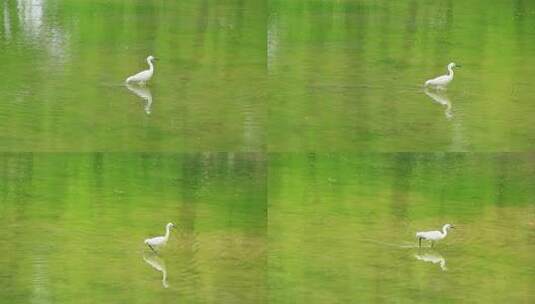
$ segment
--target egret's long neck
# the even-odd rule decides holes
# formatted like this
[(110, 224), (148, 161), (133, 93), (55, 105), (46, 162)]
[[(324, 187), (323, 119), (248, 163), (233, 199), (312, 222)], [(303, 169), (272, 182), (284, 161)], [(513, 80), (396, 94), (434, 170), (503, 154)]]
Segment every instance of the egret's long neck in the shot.
[(147, 62), (149, 66), (149, 70), (152, 72), (154, 69), (153, 64), (150, 59), (147, 59)]
[(453, 69), (451, 66), (448, 66), (449, 75), (447, 75), (451, 78), (453, 78), (454, 74)]
[(167, 226), (166, 229), (166, 233), (164, 237), (166, 241), (168, 240), (170, 233), (170, 226)]
[(443, 227), (443, 231), (442, 236), (445, 237), (447, 236), (447, 228), (445, 227)]

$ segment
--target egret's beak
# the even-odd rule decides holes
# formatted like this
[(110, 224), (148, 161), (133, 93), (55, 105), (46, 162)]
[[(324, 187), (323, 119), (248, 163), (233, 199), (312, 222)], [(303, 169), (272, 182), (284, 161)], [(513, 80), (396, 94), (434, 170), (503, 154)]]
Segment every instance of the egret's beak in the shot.
[(158, 61), (159, 59), (155, 57), (154, 56), (153, 60)]
[(461, 68), (463, 66), (461, 65), (456, 65), (457, 68)]
[(455, 226), (450, 226), (450, 228), (455, 229)]

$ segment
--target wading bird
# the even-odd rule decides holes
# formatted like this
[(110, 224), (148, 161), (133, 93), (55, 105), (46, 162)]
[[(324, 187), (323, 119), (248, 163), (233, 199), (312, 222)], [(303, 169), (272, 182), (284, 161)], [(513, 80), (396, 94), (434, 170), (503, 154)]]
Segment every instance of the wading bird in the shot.
[(170, 230), (171, 228), (175, 228), (175, 225), (169, 222), (166, 226), (166, 232), (164, 236), (160, 236), (152, 238), (146, 239), (144, 242), (153, 252), (158, 253), (155, 249), (166, 245), (167, 242), (170, 234)]
[(151, 55), (146, 59), (149, 66), (149, 70), (145, 70), (127, 78), (126, 83), (134, 82), (138, 82), (141, 85), (143, 85), (152, 78), (154, 71), (153, 61), (157, 60), (158, 59)]
[(431, 241), (431, 247), (433, 247), (434, 241), (437, 241), (442, 239), (446, 237), (448, 229), (453, 228), (454, 228), (454, 226), (450, 224), (445, 224), (442, 229), (442, 233), (441, 231), (433, 231), (417, 232), (416, 235), (417, 239), (418, 237), (419, 247), (421, 247), (421, 243), (422, 239), (424, 240)]
[(454, 63), (450, 63), (447, 67), (447, 68), (449, 72), (447, 75), (443, 75), (426, 81), (424, 86), (430, 86), (435, 87), (438, 89), (446, 89), (446, 87), (453, 79), (454, 75), (453, 68), (456, 68), (461, 66)]

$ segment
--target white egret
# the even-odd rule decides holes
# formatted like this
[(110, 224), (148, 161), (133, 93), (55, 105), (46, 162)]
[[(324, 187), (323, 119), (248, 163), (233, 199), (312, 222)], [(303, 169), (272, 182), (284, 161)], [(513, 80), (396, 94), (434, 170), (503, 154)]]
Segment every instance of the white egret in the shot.
[(448, 229), (453, 228), (454, 228), (454, 226), (450, 224), (445, 224), (442, 229), (442, 233), (441, 231), (432, 231), (418, 232), (417, 231), (416, 236), (418, 239), (419, 243), (419, 247), (421, 247), (421, 243), (422, 239), (425, 240), (431, 241), (431, 247), (433, 247), (434, 241), (437, 241), (442, 239), (446, 237)]
[(166, 226), (166, 232), (164, 236), (160, 236), (152, 238), (146, 239), (144, 242), (150, 249), (156, 253), (158, 252), (154, 249), (160, 247), (165, 246), (168, 240), (170, 233), (170, 229), (175, 227), (176, 226), (172, 223), (168, 223)]
[(460, 65), (456, 65), (455, 63), (450, 63), (447, 67), (447, 68), (449, 72), (447, 75), (443, 75), (426, 81), (424, 86), (431, 86), (435, 87), (439, 89), (445, 89), (448, 84), (453, 80), (454, 75), (453, 68), (460, 67)]
[(149, 56), (148, 56), (146, 60), (149, 66), (149, 70), (145, 70), (127, 78), (126, 83), (134, 82), (138, 82), (141, 85), (143, 85), (152, 78), (154, 72), (154, 68), (153, 61), (157, 60), (158, 59), (151, 55)]

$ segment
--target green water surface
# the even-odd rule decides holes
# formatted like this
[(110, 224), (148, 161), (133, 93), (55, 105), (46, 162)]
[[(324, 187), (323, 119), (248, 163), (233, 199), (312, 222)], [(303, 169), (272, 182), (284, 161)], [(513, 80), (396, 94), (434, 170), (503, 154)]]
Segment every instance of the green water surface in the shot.
[[(268, 135), (269, 151), (304, 151), (532, 151), (535, 144), (535, 124), (531, 123), (535, 112), (535, 87), (531, 83), (535, 76), (535, 1), (485, 1), (421, 1), (413, 0), (391, 1), (375, 1), (271, 0), (269, 6), (267, 63), (269, 79), (273, 90), (269, 104)], [(463, 66), (457, 72), (447, 92), (426, 94), (422, 87), (425, 80), (447, 73), (446, 66), (451, 61)]]
[[(535, 299), (533, 285), (535, 274), (535, 212), (533, 179), (535, 175), (535, 156), (531, 154), (442, 154), (312, 154), (274, 154), (269, 163), (268, 194), (268, 265), (269, 295), (271, 303), (532, 303)], [(415, 236), (416, 231), (438, 230), (447, 222), (455, 225), (447, 237), (433, 248), (426, 244), (419, 248)]]
[[(392, 1), (351, 0), (335, 1), (314, 0), (268, 1), (107, 1), (11, 0), (0, 4), (0, 56), (4, 58), (0, 75), (0, 148), (4, 151), (254, 151), (296, 152), (303, 151), (530, 151), (534, 149), (535, 132), (531, 118), (535, 112), (533, 100), (535, 89), (530, 83), (535, 77), (535, 3), (531, 1), (498, 1), (491, 6), (484, 0), (427, 2), (414, 0)], [(145, 90), (130, 89), (123, 84), (125, 77), (146, 68), (145, 58), (152, 53), (159, 58), (154, 79)], [(425, 92), (422, 87), (425, 80), (446, 73), (446, 65), (453, 61), (462, 65), (447, 92)]]
[[(0, 304), (43, 303), (535, 303), (535, 123), (535, 85), (535, 2), (526, 0), (470, 1), (374, 0), (4, 0), (0, 5)], [(461, 65), (447, 91), (424, 90), (424, 81), (445, 73), (449, 61)], [(442, 242), (418, 249), (415, 232), (440, 229), (447, 222), (456, 226)], [(126, 77), (147, 68), (145, 57), (158, 56), (154, 77), (146, 87), (124, 84)], [(156, 254), (143, 244), (145, 238), (162, 235), (167, 222), (177, 224), (166, 247)]]
[[(261, 91), (265, 77), (265, 49), (264, 4), (260, 1), (86, 1), (20, 0), (0, 2), (0, 57), (4, 58), (0, 75), (0, 149), (4, 151), (214, 151), (259, 151), (264, 145), (264, 126), (265, 109)], [(150, 55), (158, 57), (152, 82), (147, 88), (127, 87), (123, 83), (127, 77), (148, 67), (144, 58)]]
[[(0, 246), (5, 251), (0, 257), (0, 303), (232, 303), (264, 303), (266, 298), (266, 226), (265, 161), (260, 154), (194, 154), (172, 155), (144, 154), (42, 154), (17, 154), (0, 156), (1, 181), (0, 228)], [(166, 222), (174, 222), (178, 228), (173, 231), (166, 247), (156, 256), (142, 243), (145, 238), (163, 235)], [(162, 270), (166, 271), (165, 281)]]

